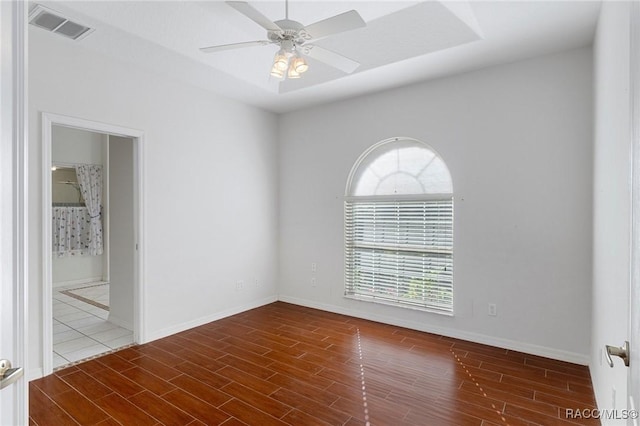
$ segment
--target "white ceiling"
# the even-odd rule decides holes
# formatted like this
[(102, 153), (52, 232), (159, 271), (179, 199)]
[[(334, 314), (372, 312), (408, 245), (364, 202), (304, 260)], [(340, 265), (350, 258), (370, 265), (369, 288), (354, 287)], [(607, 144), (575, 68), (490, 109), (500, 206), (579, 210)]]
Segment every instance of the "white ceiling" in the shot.
[[(444, 1), (329, 1), (290, 0), (289, 17), (306, 25), (352, 9), (356, 9), (367, 23), (367, 27), (320, 40), (316, 44), (357, 60), (361, 65), (351, 76), (311, 59), (310, 69), (301, 79), (279, 82), (268, 76), (276, 46), (263, 46), (206, 54), (199, 51), (200, 47), (222, 44), (266, 39), (265, 30), (221, 1), (95, 1), (44, 1), (40, 3), (82, 24), (93, 27), (97, 30), (81, 41), (63, 40), (87, 48), (226, 96), (276, 112), (281, 112), (421, 81), (591, 44), (594, 36), (600, 5), (600, 1)], [(274, 21), (284, 18), (284, 1), (250, 1), (251, 5)], [(31, 31), (44, 31), (35, 27)]]

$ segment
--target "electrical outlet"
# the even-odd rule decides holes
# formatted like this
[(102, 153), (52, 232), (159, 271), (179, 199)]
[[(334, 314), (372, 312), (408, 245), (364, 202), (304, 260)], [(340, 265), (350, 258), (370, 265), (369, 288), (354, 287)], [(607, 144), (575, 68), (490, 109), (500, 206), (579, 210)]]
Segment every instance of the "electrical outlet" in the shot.
[(236, 280), (236, 290), (239, 291), (243, 290), (244, 288), (244, 282), (242, 280), (238, 280), (237, 282)]
[(492, 303), (491, 302), (488, 306), (488, 315), (491, 316), (497, 316), (497, 308), (496, 304)]
[(254, 280), (254, 286), (256, 287), (260, 287), (260, 283), (258, 279), (256, 277)]
[(316, 272), (317, 270), (317, 263), (313, 262), (311, 264), (311, 272)]
[(311, 280), (311, 285), (312, 287), (316, 287), (317, 281), (316, 282), (316, 277), (312, 277)]

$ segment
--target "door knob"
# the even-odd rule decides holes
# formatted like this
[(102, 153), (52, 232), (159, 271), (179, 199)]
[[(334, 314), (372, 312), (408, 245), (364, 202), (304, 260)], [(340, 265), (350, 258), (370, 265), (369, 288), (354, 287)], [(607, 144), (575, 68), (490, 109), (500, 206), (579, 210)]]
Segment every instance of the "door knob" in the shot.
[(624, 346), (620, 347), (611, 346), (609, 345), (605, 345), (605, 354), (607, 362), (611, 368), (615, 366), (611, 357), (611, 355), (620, 357), (623, 361), (625, 366), (629, 367), (629, 342), (626, 340)]
[(0, 359), (0, 389), (4, 388), (11, 384), (15, 383), (23, 374), (23, 368), (12, 368), (10, 361), (5, 359)]

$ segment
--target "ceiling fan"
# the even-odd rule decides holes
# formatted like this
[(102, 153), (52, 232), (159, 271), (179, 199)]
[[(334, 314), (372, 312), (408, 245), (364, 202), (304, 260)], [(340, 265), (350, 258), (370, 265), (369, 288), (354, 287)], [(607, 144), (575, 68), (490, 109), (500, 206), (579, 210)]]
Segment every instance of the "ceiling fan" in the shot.
[(267, 40), (262, 40), (219, 45), (201, 48), (201, 52), (210, 53), (241, 48), (274, 44), (280, 47), (274, 58), (271, 70), (271, 75), (281, 80), (298, 78), (310, 68), (303, 56), (307, 56), (350, 74), (360, 66), (358, 62), (332, 51), (311, 43), (312, 41), (366, 26), (365, 22), (355, 10), (348, 11), (306, 26), (288, 18), (288, 0), (285, 0), (285, 19), (273, 22), (248, 3), (241, 1), (227, 1), (226, 3), (267, 30)]

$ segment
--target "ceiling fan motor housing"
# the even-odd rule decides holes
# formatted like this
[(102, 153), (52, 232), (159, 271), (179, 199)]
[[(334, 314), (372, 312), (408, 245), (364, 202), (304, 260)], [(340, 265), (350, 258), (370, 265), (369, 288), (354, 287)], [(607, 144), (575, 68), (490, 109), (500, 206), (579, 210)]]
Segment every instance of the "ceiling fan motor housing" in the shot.
[(281, 31), (268, 31), (268, 39), (274, 42), (283, 44), (281, 46), (287, 50), (289, 50), (283, 42), (288, 41), (292, 43), (291, 50), (295, 49), (295, 45), (299, 46), (301, 45), (310, 38), (304, 30), (304, 26), (299, 22), (287, 19), (283, 19), (275, 22), (275, 24), (283, 30)]

